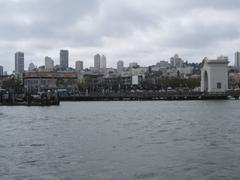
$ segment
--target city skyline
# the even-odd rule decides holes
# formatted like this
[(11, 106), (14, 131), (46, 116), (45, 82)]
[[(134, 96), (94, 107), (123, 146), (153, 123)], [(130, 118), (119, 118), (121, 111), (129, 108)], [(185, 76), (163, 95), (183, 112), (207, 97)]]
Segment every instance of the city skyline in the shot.
[(239, 8), (240, 2), (235, 0), (228, 1), (224, 0), (211, 2), (204, 0), (200, 2), (195, 0), (191, 1), (184, 0), (180, 2), (176, 0), (171, 0), (165, 3), (154, 0), (144, 0), (140, 2), (135, 0), (128, 1), (124, 0), (118, 2), (109, 0), (103, 1), (93, 0), (87, 1), (81, 1), (71, 0), (67, 2), (60, 0), (51, 2), (44, 0), (29, 1), (23, 0), (14, 1), (0, 0), (0, 4), (2, 8), (0, 15), (0, 43), (1, 53), (0, 64), (4, 66), (5, 70), (10, 71), (14, 64), (12, 61), (12, 55), (17, 51), (25, 52), (25, 64), (33, 63), (40, 66), (45, 56), (51, 56), (57, 63), (59, 59), (58, 49), (68, 49), (70, 53), (69, 62), (69, 66), (74, 67), (75, 60), (79, 59), (83, 59), (86, 67), (93, 66), (92, 61), (92, 55), (98, 53), (105, 54), (108, 58), (108, 66), (114, 66), (119, 59), (123, 59), (127, 63), (136, 61), (143, 66), (149, 64), (153, 64), (161, 60), (168, 60), (173, 54), (177, 53), (185, 60), (192, 62), (200, 62), (205, 56), (210, 57), (215, 57), (221, 55), (227, 55), (233, 66), (234, 62), (234, 52), (239, 51), (240, 47), (240, 32), (237, 27), (239, 14)]

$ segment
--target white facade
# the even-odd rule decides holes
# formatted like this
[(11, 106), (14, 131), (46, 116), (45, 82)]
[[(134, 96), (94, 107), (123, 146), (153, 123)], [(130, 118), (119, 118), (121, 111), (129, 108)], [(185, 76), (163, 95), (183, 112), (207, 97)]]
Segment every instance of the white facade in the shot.
[(49, 57), (45, 57), (45, 70), (50, 71), (52, 71), (54, 68), (54, 61)]
[(133, 76), (132, 77), (132, 85), (139, 85), (142, 81), (143, 83), (144, 78), (145, 80), (145, 75), (135, 75)]
[(229, 62), (227, 57), (220, 57), (216, 60), (208, 60), (206, 57), (203, 61), (203, 66), (201, 70), (201, 91), (204, 92), (214, 93), (217, 92), (226, 92), (228, 89), (228, 64)]
[(94, 56), (94, 68), (96, 69), (100, 69), (100, 66), (101, 56), (98, 54)]
[(98, 54), (94, 56), (94, 68), (99, 70), (102, 69), (106, 69), (107, 60), (105, 55), (102, 55), (102, 56), (99, 54)]
[(174, 57), (173, 56), (170, 60), (172, 66), (177, 68), (181, 68), (183, 66), (184, 62), (178, 55), (179, 54), (175, 54)]
[(82, 71), (83, 69), (83, 61), (76, 61), (75, 66), (75, 70), (78, 71)]
[(100, 61), (100, 68), (102, 69), (106, 69), (107, 65), (105, 64), (107, 64), (107, 60), (105, 55), (102, 55)]
[(117, 62), (117, 70), (120, 74), (124, 69), (124, 62), (121, 60)]

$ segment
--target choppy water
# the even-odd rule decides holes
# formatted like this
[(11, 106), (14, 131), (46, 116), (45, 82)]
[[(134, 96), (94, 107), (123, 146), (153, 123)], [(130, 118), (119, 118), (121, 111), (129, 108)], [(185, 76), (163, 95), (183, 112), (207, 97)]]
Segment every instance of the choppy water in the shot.
[(151, 180), (168, 179), (180, 180), (191, 179), (240, 179), (240, 101), (200, 101), (162, 102), (95, 102), (63, 103), (58, 107), (0, 107), (0, 179), (7, 180), (96, 180), (110, 180), (141, 179)]

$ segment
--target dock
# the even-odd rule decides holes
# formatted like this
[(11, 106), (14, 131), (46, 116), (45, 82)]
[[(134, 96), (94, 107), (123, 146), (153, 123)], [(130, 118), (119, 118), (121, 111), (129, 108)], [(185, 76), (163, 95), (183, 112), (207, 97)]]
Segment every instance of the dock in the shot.
[(180, 92), (139, 92), (119, 93), (103, 94), (91, 93), (87, 95), (68, 96), (64, 96), (60, 97), (61, 102), (62, 101), (162, 101), (176, 101), (197, 100), (223, 100), (234, 99), (238, 100), (240, 96), (240, 91), (227, 91), (229, 92), (221, 93), (213, 93), (191, 92), (184, 92), (186, 93)]

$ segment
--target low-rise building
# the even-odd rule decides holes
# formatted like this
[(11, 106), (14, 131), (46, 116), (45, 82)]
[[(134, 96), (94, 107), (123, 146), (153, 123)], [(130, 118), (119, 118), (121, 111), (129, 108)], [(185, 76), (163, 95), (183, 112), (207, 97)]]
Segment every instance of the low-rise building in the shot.
[(24, 88), (30, 91), (39, 91), (48, 89), (61, 88), (74, 88), (76, 85), (78, 81), (78, 73), (74, 72), (25, 72), (23, 76), (24, 84)]

